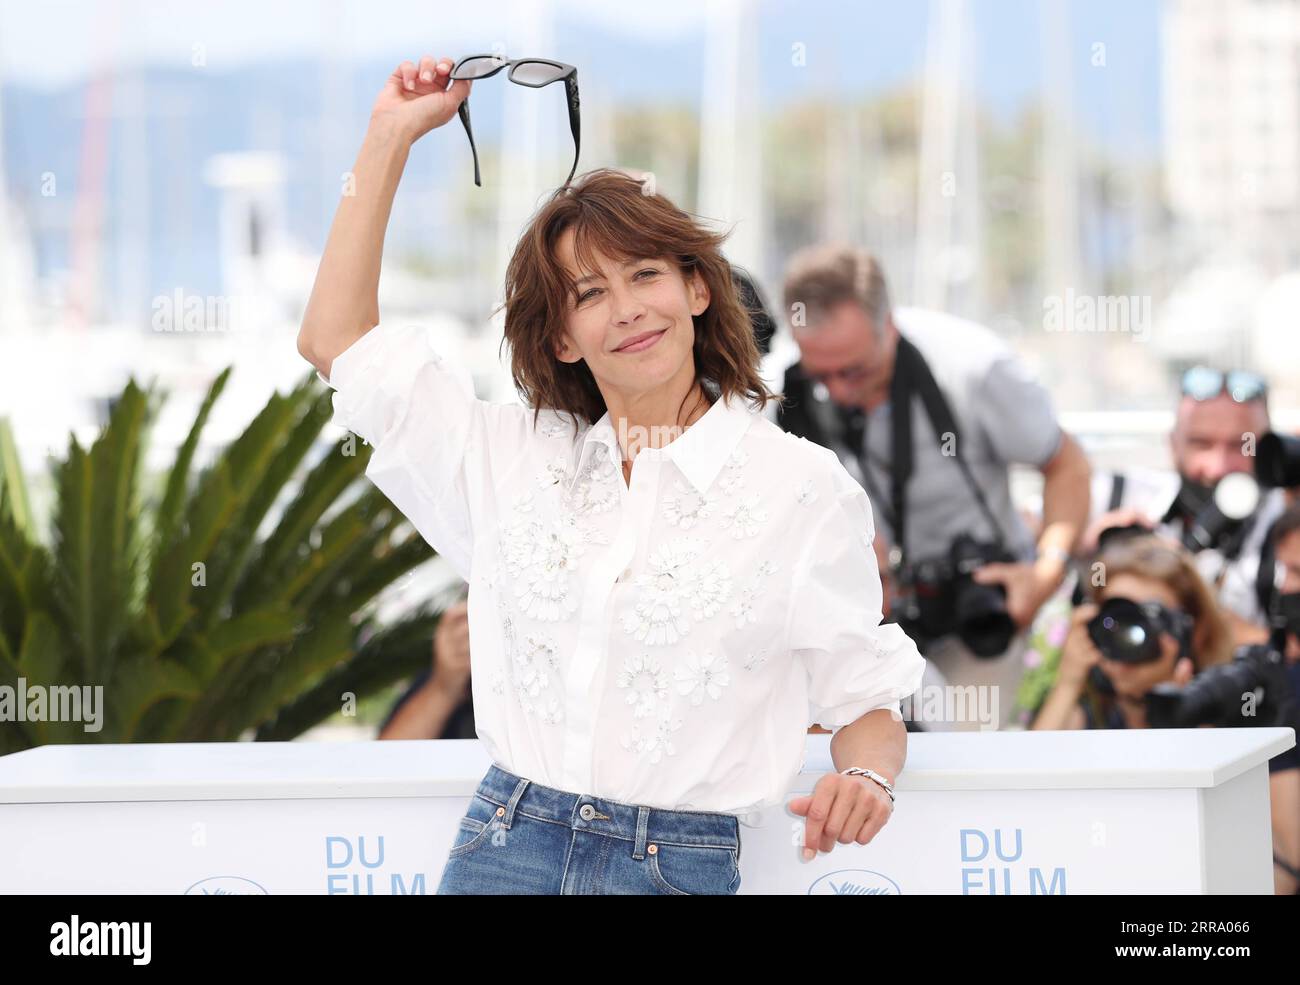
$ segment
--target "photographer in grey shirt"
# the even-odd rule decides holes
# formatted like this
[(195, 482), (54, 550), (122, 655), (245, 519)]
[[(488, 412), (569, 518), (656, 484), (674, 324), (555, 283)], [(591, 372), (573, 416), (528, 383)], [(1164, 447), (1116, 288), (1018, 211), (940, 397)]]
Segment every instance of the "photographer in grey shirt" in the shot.
[[(879, 535), (889, 539), (897, 618), (952, 687), (963, 688), (966, 700), (976, 700), (968, 685), (990, 687), (997, 700), (997, 727), (1006, 726), (1022, 671), (1022, 632), (1064, 579), (1070, 553), (1088, 516), (1090, 469), (1081, 447), (1059, 427), (1049, 395), (1004, 342), (981, 325), (940, 313), (892, 308), (879, 262), (864, 251), (847, 245), (806, 248), (791, 260), (785, 277), (784, 300), (800, 359), (785, 370), (783, 391), (788, 402), (771, 416), (786, 429), (834, 449), (869, 494)], [(1009, 485), (1009, 464), (1029, 464), (1044, 474), (1042, 532), (1036, 545), (1013, 505)], [(948, 728), (980, 728), (969, 708)]]

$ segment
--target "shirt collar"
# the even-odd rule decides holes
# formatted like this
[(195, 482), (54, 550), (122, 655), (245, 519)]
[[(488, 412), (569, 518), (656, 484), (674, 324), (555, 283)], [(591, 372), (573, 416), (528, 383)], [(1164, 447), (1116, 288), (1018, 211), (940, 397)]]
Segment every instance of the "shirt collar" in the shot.
[[(679, 436), (662, 448), (643, 448), (637, 455), (660, 455), (673, 461), (700, 494), (705, 493), (747, 430), (755, 414), (738, 395), (728, 401), (724, 396), (716, 399), (709, 410)], [(605, 446), (617, 465), (621, 463), (622, 452), (608, 410), (587, 432), (582, 441), (577, 462), (568, 484), (571, 490), (590, 453), (601, 446)]]

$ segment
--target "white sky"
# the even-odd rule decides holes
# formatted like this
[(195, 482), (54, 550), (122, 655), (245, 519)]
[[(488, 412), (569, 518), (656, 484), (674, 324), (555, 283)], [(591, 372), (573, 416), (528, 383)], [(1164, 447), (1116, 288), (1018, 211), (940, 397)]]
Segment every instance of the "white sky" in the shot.
[[(203, 44), (208, 66), (216, 70), (277, 55), (306, 55), (330, 51), (362, 59), (400, 52), (414, 60), (422, 53), (454, 55), (461, 42), (481, 41), (499, 34), (504, 41), (521, 18), (521, 4), (535, 9), (545, 0), (472, 0), (468, 4), (436, 0), (185, 0), (0, 0), (0, 77), (38, 86), (60, 85), (84, 76), (98, 65), (145, 62), (188, 66), (194, 45)], [(589, 18), (606, 30), (631, 33), (642, 39), (668, 39), (699, 30), (706, 4), (731, 0), (633, 0), (632, 4), (607, 0), (559, 0), (551, 5), (571, 17)]]

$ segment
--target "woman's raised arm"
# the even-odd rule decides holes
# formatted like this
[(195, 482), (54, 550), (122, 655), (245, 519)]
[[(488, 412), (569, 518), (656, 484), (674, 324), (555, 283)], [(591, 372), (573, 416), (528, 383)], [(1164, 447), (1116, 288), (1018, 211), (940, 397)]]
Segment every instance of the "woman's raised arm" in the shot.
[(334, 359), (379, 322), (377, 294), (384, 237), (395, 195), (412, 144), (426, 133), (451, 119), (471, 89), (468, 81), (449, 82), (453, 59), (423, 56), (418, 66), (406, 60), (390, 75), (372, 109), (368, 129), (333, 222), (297, 340), (298, 351), (328, 379)]

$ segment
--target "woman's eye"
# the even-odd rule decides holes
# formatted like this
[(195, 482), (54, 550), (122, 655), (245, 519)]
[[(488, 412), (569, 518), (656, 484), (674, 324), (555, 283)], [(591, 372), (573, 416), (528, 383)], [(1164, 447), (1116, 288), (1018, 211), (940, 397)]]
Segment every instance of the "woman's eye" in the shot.
[(657, 274), (660, 272), (658, 270), (651, 268), (647, 268), (638, 272), (637, 277), (641, 277), (641, 275), (645, 274), (649, 274), (652, 276)]
[(598, 293), (599, 289), (590, 289), (582, 294), (578, 299), (579, 304), (583, 303), (591, 297)]

